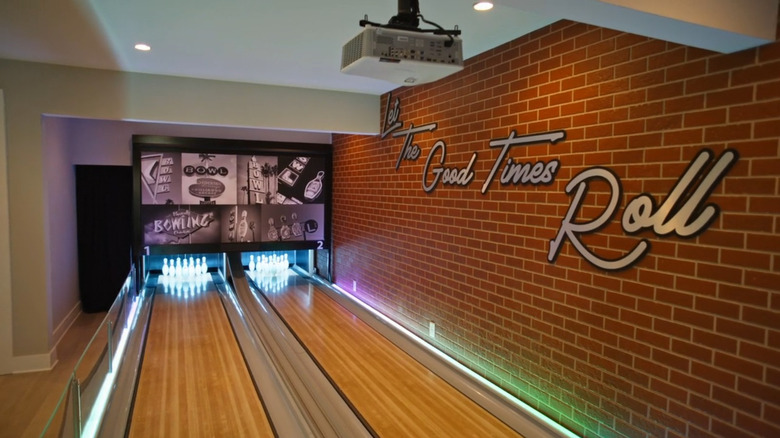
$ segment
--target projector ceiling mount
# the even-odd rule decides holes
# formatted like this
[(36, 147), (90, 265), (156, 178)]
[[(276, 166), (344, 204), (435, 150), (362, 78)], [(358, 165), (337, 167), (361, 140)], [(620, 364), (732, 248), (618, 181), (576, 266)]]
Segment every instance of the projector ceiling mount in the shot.
[[(362, 28), (368, 25), (381, 28), (399, 29), (409, 31), (424, 33), (431, 33), (435, 35), (444, 35), (449, 37), (449, 41), (444, 44), (448, 47), (454, 43), (454, 36), (459, 36), (461, 32), (456, 25), (454, 29), (447, 30), (436, 23), (426, 20), (420, 12), (419, 4), (419, 0), (398, 0), (398, 14), (392, 17), (387, 24), (380, 24), (369, 21), (367, 15), (359, 23)], [(421, 21), (435, 27), (435, 29), (419, 29), (419, 21)]]
[[(433, 82), (463, 69), (462, 41), (457, 26), (452, 30), (446, 30), (437, 24), (426, 20), (419, 12), (419, 4), (417, 0), (398, 0), (398, 15), (394, 16), (387, 25), (370, 22), (367, 17), (359, 22), (363, 30), (343, 46), (341, 69), (343, 73), (378, 79), (406, 86)], [(435, 29), (419, 29), (420, 20), (435, 27)]]

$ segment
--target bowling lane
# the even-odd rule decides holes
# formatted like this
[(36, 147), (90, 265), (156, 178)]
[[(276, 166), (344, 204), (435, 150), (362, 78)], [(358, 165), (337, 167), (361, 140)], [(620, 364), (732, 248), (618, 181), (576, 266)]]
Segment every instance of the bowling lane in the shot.
[(214, 283), (210, 280), (179, 287), (162, 284), (158, 285), (154, 298), (151, 319), (129, 432), (129, 437), (176, 436), (201, 437), (234, 436), (270, 437), (274, 435), (233, 333)]
[[(315, 285), (296, 275), (289, 275), (287, 287), (266, 294), (267, 299), (300, 339), (315, 360), (379, 437), (417, 436), (434, 437), (518, 437), (517, 433), (437, 376), (329, 297)], [(250, 274), (259, 285), (264, 282), (254, 274)]]

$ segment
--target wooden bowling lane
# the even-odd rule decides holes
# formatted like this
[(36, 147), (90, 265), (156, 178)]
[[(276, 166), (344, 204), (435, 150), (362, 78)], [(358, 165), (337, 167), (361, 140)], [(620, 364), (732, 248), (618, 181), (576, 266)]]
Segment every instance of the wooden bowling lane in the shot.
[(171, 437), (176, 436), (199, 437), (270, 437), (274, 436), (214, 285), (209, 281), (206, 288), (185, 298), (175, 293), (163, 293), (164, 288), (159, 285), (155, 295), (149, 330), (129, 432), (129, 437)]
[(517, 433), (419, 363), (325, 294), (314, 285), (296, 276), (290, 276), (288, 287), (280, 292), (266, 294), (267, 298), (303, 343), (306, 348), (379, 437), (516, 437)]

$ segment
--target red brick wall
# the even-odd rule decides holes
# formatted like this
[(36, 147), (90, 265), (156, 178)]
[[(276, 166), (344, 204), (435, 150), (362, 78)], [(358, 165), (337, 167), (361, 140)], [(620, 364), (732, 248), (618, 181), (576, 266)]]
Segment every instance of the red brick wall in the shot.
[[(391, 96), (400, 98), (402, 128), (437, 123), (437, 130), (415, 135), (421, 157), (396, 165), (404, 138), (341, 135), (334, 137), (334, 281), (348, 291), (356, 280), (358, 295), (427, 339), (429, 320), (436, 323), (435, 345), (578, 434), (589, 436), (780, 436), (780, 42), (727, 56), (564, 20), (469, 60), (463, 72), (435, 83), (396, 90)], [(716, 220), (698, 237), (658, 236), (652, 230), (630, 235), (622, 230), (621, 217), (630, 200), (643, 193), (650, 195), (660, 206), (697, 152), (706, 148), (718, 155), (728, 148), (739, 152), (739, 159), (705, 201), (721, 208)], [(580, 238), (592, 251), (605, 258), (620, 258), (644, 238), (652, 245), (646, 256), (629, 268), (614, 273), (590, 265), (567, 239), (553, 264), (547, 254), (572, 200), (565, 187), (578, 172), (596, 166), (612, 169), (623, 189), (617, 212), (605, 228)], [(563, 142), (511, 148), (508, 156), (521, 163), (560, 159), (560, 169), (550, 185), (500, 185), (496, 178), (485, 195), (479, 191), (499, 153), (488, 145), (491, 139), (556, 130), (567, 132)], [(423, 167), (437, 139), (446, 142), (446, 166), (464, 168), (477, 151), (473, 182), (464, 187), (439, 185), (431, 194), (423, 191)], [(577, 217), (580, 222), (597, 218), (611, 197), (606, 183), (594, 180)]]

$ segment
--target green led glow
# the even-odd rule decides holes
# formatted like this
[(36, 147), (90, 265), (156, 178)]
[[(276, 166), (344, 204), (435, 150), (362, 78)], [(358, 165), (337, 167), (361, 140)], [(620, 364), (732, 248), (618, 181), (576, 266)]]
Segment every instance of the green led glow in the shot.
[(553, 363), (548, 363), (548, 369), (554, 365), (555, 370), (549, 370), (551, 378), (555, 383), (534, 376), (527, 366), (522, 366), (530, 357), (533, 363), (540, 363), (539, 354), (531, 351), (517, 353), (512, 352), (509, 358), (491, 354), (492, 360), (473, 352), (477, 347), (467, 340), (460, 338), (450, 339), (440, 326), (434, 339), (428, 336), (428, 323), (415, 320), (401, 312), (393, 311), (383, 306), (380, 311), (467, 368), (505, 391), (523, 403), (535, 409), (555, 422), (580, 436), (605, 437), (622, 435), (613, 428), (615, 420), (610, 414), (600, 409), (595, 409), (573, 393), (571, 389), (564, 389), (564, 385), (571, 385), (571, 381), (562, 377), (563, 367)]

